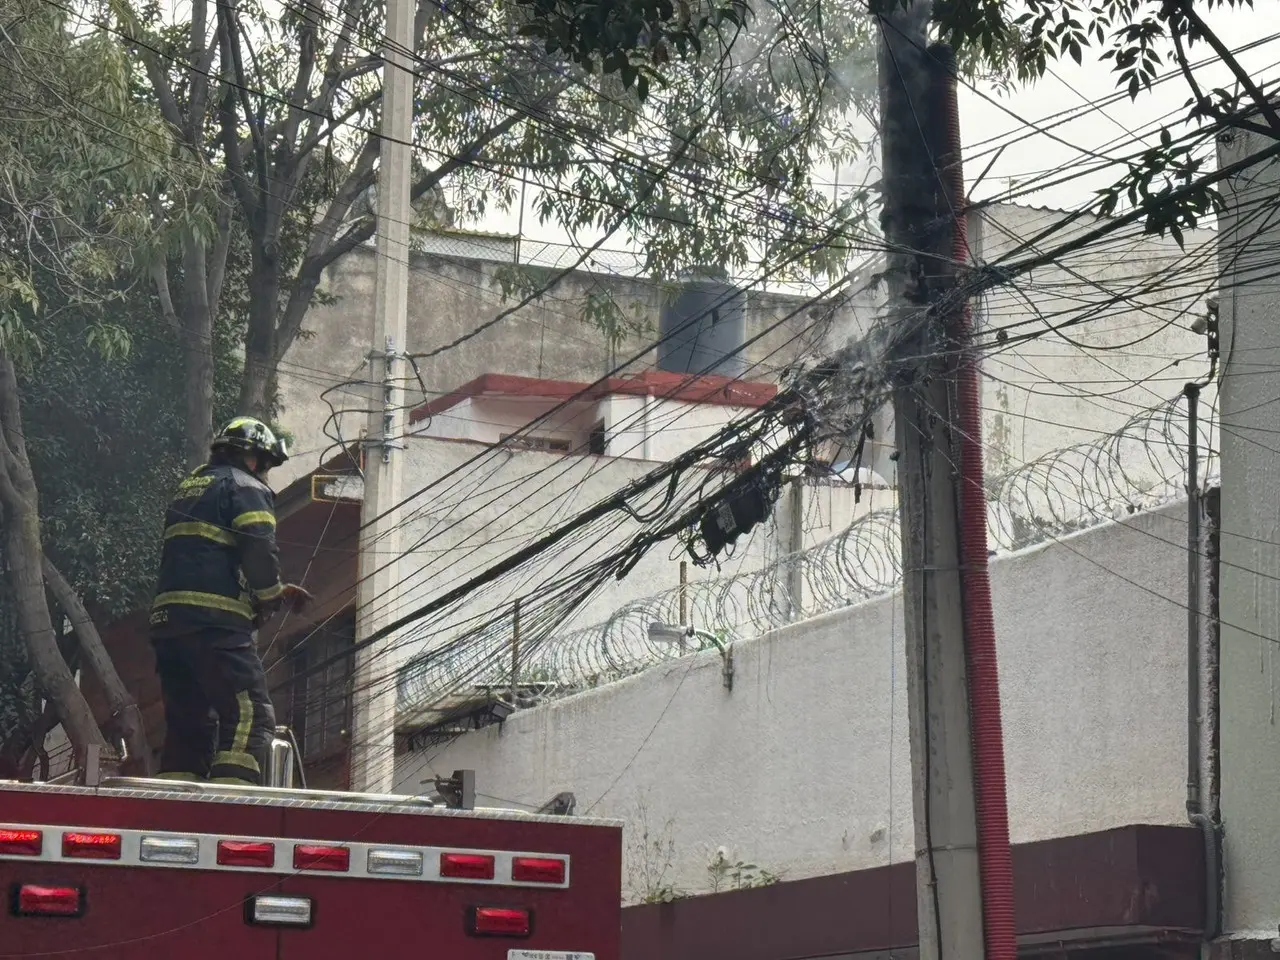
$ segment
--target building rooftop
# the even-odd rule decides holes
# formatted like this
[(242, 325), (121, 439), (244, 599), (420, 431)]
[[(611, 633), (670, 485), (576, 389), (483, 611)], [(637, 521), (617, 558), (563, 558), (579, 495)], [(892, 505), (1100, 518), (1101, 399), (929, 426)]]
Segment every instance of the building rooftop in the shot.
[(516, 397), (541, 399), (590, 401), (613, 395), (651, 396), (688, 403), (699, 403), (738, 407), (761, 407), (777, 394), (777, 386), (770, 383), (740, 380), (720, 375), (689, 375), (660, 371), (647, 371), (633, 376), (608, 378), (592, 383), (499, 374), (485, 374), (414, 409), (410, 416), (410, 423), (419, 422), (453, 407), (466, 400), (479, 397), (508, 398)]

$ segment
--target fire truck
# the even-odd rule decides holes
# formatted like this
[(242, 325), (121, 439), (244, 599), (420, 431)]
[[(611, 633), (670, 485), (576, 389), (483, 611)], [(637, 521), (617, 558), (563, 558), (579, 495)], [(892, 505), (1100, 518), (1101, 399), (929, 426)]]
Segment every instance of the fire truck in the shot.
[(278, 769), (288, 750), (273, 746), (271, 786), (253, 787), (117, 776), (88, 761), (69, 783), (0, 781), (0, 881), (9, 901), (0, 921), (0, 957), (75, 957), (79, 960), (405, 960), (620, 960), (621, 823), (474, 806), (474, 774), (460, 770), (432, 798), (295, 789)]

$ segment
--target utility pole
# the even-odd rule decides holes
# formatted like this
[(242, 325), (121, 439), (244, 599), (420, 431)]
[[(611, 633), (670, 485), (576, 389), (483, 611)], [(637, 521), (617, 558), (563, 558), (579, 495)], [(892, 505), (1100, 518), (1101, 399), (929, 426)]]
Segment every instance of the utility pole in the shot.
[(879, 0), (881, 35), (879, 54), (884, 229), (888, 250), (886, 269), (891, 315), (899, 330), (917, 330), (900, 347), (894, 403), (902, 545), (909, 726), (913, 789), (919, 953), (921, 960), (977, 960), (985, 955), (970, 722), (967, 693), (955, 443), (952, 433), (957, 357), (945, 345), (939, 316), (923, 319), (941, 291), (952, 286), (950, 212), (936, 165), (938, 110), (931, 88), (935, 70), (927, 53), (930, 0)]
[[(371, 409), (367, 433), (359, 551), (356, 638), (360, 642), (398, 614), (399, 505), (402, 499), (405, 395), (395, 362), (406, 346), (410, 225), (411, 215), (410, 190), (413, 101), (413, 71), (408, 56), (413, 49), (414, 5), (407, 0), (386, 0), (387, 24), (383, 47), (383, 85), (380, 156), (377, 178), (376, 215), (377, 219), (375, 307), (370, 356)], [(358, 791), (388, 793), (393, 789), (396, 682), (385, 649), (388, 639), (359, 650), (353, 673), (351, 752), (351, 788)]]

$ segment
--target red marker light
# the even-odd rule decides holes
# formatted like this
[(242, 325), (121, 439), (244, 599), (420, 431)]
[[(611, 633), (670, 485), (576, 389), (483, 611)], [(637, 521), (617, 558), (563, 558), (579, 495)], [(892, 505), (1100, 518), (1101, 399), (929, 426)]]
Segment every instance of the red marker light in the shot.
[(66, 858), (112, 860), (119, 860), (121, 856), (121, 838), (120, 834), (104, 833), (64, 832), (62, 839), (62, 856)]
[(564, 884), (566, 876), (566, 863), (562, 858), (514, 857), (512, 865), (512, 878), (513, 882), (556, 884)]
[(42, 832), (37, 830), (13, 829), (0, 829), (0, 854), (5, 855), (28, 856), (39, 856), (43, 850)]
[(470, 929), (474, 935), (491, 936), (526, 937), (530, 935), (532, 923), (531, 913), (528, 909), (499, 907), (474, 907), (472, 911)]
[(440, 876), (448, 878), (478, 880), (493, 880), (495, 875), (495, 858), (491, 855), (452, 853), (441, 853), (440, 858)]
[(81, 889), (74, 887), (53, 887), (33, 884), (20, 886), (14, 893), (12, 904), (13, 913), (20, 916), (40, 916), (79, 917), (83, 912), (83, 901)]
[(275, 855), (274, 844), (269, 842), (237, 841), (223, 840), (217, 844), (217, 864), (226, 866), (270, 868), (274, 866)]
[(338, 872), (345, 872), (349, 870), (350, 862), (350, 852), (348, 848), (342, 847), (298, 844), (294, 849), (293, 867), (298, 870), (312, 870)]

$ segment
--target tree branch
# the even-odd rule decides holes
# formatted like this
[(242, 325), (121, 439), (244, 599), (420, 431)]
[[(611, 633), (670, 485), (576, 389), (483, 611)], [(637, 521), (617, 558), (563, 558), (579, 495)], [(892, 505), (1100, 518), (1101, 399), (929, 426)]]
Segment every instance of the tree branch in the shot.
[[(377, 138), (370, 136), (356, 166), (344, 184), (349, 191), (342, 206), (337, 197), (315, 230), (279, 324), (275, 360), (281, 360), (296, 337), (324, 270), (331, 264), (358, 247), (374, 235), (377, 221), (371, 216), (349, 227), (340, 238), (334, 239), (355, 197), (372, 182), (372, 163), (376, 152)], [(455, 172), (471, 164), (479, 152), (527, 118), (524, 112), (514, 112), (476, 138), (447, 161), (428, 173), (411, 188), (411, 202), (415, 201)], [(558, 87), (541, 102), (553, 100), (564, 87)]]
[(324, 73), (324, 81), (320, 94), (308, 107), (313, 116), (317, 114), (327, 116), (332, 100), (342, 83), (348, 78), (344, 78), (342, 64), (351, 45), (351, 38), (358, 24), (361, 0), (343, 0), (339, 15), (341, 25), (326, 62)]
[(160, 303), (163, 316), (167, 324), (176, 337), (181, 337), (182, 326), (173, 303), (167, 272), (167, 264), (163, 262), (152, 265), (151, 275)]
[[(249, 184), (244, 165), (244, 158), (237, 128), (239, 117), (234, 106), (239, 95), (233, 83), (227, 83), (220, 109), (220, 122), (224, 157), (233, 191), (240, 203), (247, 222), (251, 225), (257, 224), (263, 212)], [(245, 87), (243, 70), (235, 46), (230, 8), (220, 5), (218, 14), (222, 27), (219, 33), (223, 62), (235, 70), (234, 84), (239, 85), (242, 93)], [(246, 107), (247, 117), (256, 154), (260, 132), (252, 129), (252, 110)]]
[(302, 143), (297, 149), (296, 156), (305, 157), (332, 135), (335, 130), (343, 126), (350, 120), (361, 112), (370, 108), (381, 99), (383, 90), (379, 89), (353, 101), (347, 110), (327, 123), (322, 129), (314, 130)]
[(149, 771), (150, 752), (140, 711), (135, 700), (129, 693), (110, 657), (93, 621), (78, 594), (46, 554), (43, 558), (42, 569), (43, 575), (57, 603), (70, 622), (89, 666), (101, 684), (114, 718), (118, 720), (120, 732), (131, 756)]
[(232, 212), (228, 201), (220, 204), (217, 220), (217, 235), (213, 251), (209, 260), (206, 285), (207, 293), (206, 302), (210, 317), (216, 320), (226, 273), (226, 269), (232, 237)]
[[(1265, 118), (1270, 128), (1270, 136), (1280, 140), (1280, 116), (1272, 103), (1254, 81), (1250, 74), (1242, 66), (1231, 50), (1204, 21), (1194, 9), (1193, 0), (1182, 0), (1179, 9), (1189, 22), (1229, 68)], [(1175, 25), (1171, 24), (1171, 31), (1176, 32)]]
[(1204, 92), (1193, 72), (1183, 39), (1182, 31), (1177, 28), (1177, 24), (1171, 23), (1170, 27), (1178, 65), (1194, 96), (1197, 106), (1197, 111), (1222, 124), (1269, 137), (1274, 136), (1274, 131), (1269, 127), (1244, 119), (1237, 114), (1230, 114), (1212, 101)]
[(282, 359), (300, 329), (307, 310), (325, 269), (334, 259), (324, 259), (324, 254), (333, 248), (337, 231), (346, 218), (354, 202), (374, 181), (374, 165), (379, 153), (379, 140), (374, 137), (369, 137), (343, 183), (336, 192), (320, 222), (314, 227), (307, 251), (280, 319), (276, 347), (276, 360)]
[(5, 460), (11, 481), (22, 491), (28, 486), (24, 479), (29, 472), (29, 465), (19, 403), (20, 392), (18, 387), (15, 368), (11, 357), (0, 351), (0, 454)]
[(235, 94), (228, 86), (220, 108), (220, 117), (223, 151), (228, 173), (228, 179), (233, 192), (240, 204), (246, 220), (250, 224), (256, 223), (258, 218), (258, 208), (256, 198), (249, 186), (246, 176), (240, 142), (236, 128), (237, 115), (234, 108)]
[(208, 31), (208, 0), (193, 0), (191, 20), (191, 42), (190, 55), (193, 66), (190, 78), (187, 137), (189, 143), (198, 143), (204, 123), (210, 86), (210, 74), (218, 46), (217, 27), (212, 38), (205, 38)]
[[(316, 22), (303, 15), (304, 25), (299, 33), (297, 71), (292, 93), (289, 99), (290, 107), (286, 120), (282, 139), (287, 149), (296, 156), (294, 152), (300, 126), (304, 117), (301, 107), (308, 93), (315, 64), (315, 48), (317, 32)], [(302, 0), (305, 11), (323, 15), (317, 10), (306, 0)]]
[(415, 13), (414, 25), (413, 44), (415, 51), (423, 46), (426, 29), (444, 6), (439, 0), (419, 0)]
[(136, 43), (134, 48), (139, 54), (152, 87), (155, 92), (162, 117), (186, 140), (188, 131), (165, 71), (156, 58), (153, 51)]

